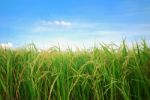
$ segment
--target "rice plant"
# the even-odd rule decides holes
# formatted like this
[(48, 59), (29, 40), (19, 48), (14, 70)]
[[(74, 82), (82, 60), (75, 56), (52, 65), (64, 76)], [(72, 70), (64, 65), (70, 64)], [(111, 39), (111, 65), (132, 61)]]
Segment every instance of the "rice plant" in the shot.
[(95, 47), (91, 50), (79, 50), (74, 52), (70, 49), (62, 51), (58, 48), (51, 48), (46, 51), (39, 52), (34, 45), (31, 45), (27, 48), (20, 48), (14, 50), (10, 49), (6, 49), (0, 48), (0, 100), (150, 100), (150, 49), (145, 41), (136, 44), (131, 47), (133, 48), (128, 48), (124, 40), (121, 45), (117, 49), (110, 45), (103, 44), (99, 47)]

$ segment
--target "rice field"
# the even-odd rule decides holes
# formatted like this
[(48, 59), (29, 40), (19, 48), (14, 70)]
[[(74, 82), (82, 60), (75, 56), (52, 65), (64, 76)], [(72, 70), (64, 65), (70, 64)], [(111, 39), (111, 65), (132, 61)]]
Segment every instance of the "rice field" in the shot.
[(130, 48), (126, 45), (124, 40), (121, 44), (117, 49), (110, 45), (101, 44), (100, 47), (95, 47), (90, 50), (81, 50), (73, 51), (69, 49), (65, 51), (61, 51), (59, 48), (55, 47), (45, 51), (39, 52), (34, 45), (30, 45), (28, 48), (8, 49), (0, 48), (0, 100), (150, 100), (150, 49), (147, 43), (144, 40), (140, 43), (136, 43)]

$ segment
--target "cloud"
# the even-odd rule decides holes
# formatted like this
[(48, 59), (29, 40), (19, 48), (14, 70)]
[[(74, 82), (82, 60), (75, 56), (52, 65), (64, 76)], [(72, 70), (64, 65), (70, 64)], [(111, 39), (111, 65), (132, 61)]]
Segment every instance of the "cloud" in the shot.
[(54, 21), (48, 20), (39, 20), (35, 22), (35, 25), (31, 27), (31, 32), (51, 32), (58, 31), (56, 32), (68, 29), (70, 29), (70, 28), (72, 25), (72, 23), (68, 21), (60, 20), (52, 20)]
[(40, 19), (39, 24), (43, 26), (48, 26), (61, 27), (69, 27), (73, 24), (72, 23), (67, 21), (61, 20), (56, 20), (52, 21), (46, 20), (41, 20)]
[(52, 23), (53, 24), (64, 27), (70, 27), (71, 26), (71, 22), (59, 21), (58, 22), (57, 20)]
[(13, 44), (9, 42), (7, 43), (0, 43), (0, 47), (6, 49), (14, 47), (13, 46)]

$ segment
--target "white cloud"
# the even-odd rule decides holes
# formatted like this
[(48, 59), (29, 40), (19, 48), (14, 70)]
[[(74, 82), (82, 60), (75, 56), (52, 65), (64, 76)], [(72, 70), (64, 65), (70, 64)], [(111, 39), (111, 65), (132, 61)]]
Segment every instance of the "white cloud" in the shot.
[(61, 20), (56, 20), (52, 21), (46, 20), (41, 20), (40, 19), (39, 24), (43, 26), (43, 25), (46, 26), (53, 26), (57, 27), (55, 26), (60, 27), (69, 27), (73, 24), (72, 23), (67, 21)]
[(57, 31), (69, 29), (72, 25), (72, 23), (68, 21), (60, 20), (53, 20), (55, 21), (47, 20), (40, 20), (36, 22), (35, 25), (36, 26), (31, 27), (31, 32), (53, 32), (57, 30)]
[(13, 44), (9, 42), (7, 43), (0, 43), (0, 47), (6, 49), (14, 47), (13, 46)]

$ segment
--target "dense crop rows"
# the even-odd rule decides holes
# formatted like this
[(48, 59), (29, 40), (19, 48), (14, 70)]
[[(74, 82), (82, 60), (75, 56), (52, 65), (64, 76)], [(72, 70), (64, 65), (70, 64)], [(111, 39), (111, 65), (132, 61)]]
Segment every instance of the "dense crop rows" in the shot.
[(5, 100), (45, 100), (49, 99), (54, 100), (107, 100), (150, 100), (150, 49), (144, 41), (140, 44), (136, 44), (131, 48), (129, 50), (123, 41), (122, 45), (117, 49), (115, 49), (107, 45), (103, 45), (99, 48), (94, 48), (91, 50), (79, 50), (75, 52), (71, 50), (61, 51), (56, 48), (52, 48), (46, 51), (40, 52), (33, 46), (27, 49), (18, 49), (14, 50), (6, 49), (0, 49), (0, 99)]

